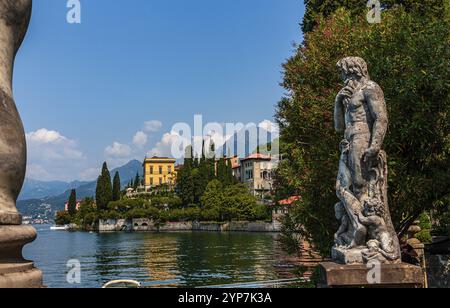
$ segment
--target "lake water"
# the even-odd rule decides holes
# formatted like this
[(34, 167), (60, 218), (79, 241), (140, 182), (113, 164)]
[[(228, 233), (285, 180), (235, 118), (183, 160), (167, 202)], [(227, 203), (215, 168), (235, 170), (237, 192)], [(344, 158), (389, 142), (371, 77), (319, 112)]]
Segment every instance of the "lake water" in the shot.
[[(137, 280), (147, 286), (161, 286), (194, 287), (290, 278), (285, 269), (292, 265), (287, 262), (277, 242), (278, 234), (254, 233), (209, 233), (197, 232), (175, 233), (106, 233), (102, 234), (79, 232), (50, 231), (50, 226), (36, 226), (38, 233), (38, 240), (24, 248), (24, 256), (35, 261), (37, 266), (44, 272), (44, 284), (51, 288), (84, 287), (96, 288), (111, 280), (122, 279), (130, 279)], [(66, 278), (68, 270), (67, 262), (73, 259), (79, 260), (81, 264), (81, 284), (69, 284)]]

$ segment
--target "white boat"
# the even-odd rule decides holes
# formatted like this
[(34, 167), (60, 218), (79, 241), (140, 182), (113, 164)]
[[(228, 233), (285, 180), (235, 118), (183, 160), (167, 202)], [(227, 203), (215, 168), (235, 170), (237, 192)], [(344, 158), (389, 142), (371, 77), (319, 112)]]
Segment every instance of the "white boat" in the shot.
[(68, 230), (69, 227), (67, 226), (52, 226), (50, 229), (50, 230), (55, 231), (64, 231)]
[(141, 288), (141, 284), (137, 281), (131, 280), (115, 280), (107, 283), (102, 287), (103, 289), (114, 288), (130, 289), (137, 288)]

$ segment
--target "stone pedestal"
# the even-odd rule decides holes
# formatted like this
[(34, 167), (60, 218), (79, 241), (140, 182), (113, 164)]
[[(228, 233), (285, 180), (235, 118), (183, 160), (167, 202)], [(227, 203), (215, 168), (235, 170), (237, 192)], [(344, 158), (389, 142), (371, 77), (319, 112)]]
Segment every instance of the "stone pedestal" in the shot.
[(25, 260), (22, 255), (22, 250), (25, 245), (33, 241), (36, 237), (36, 232), (34, 228), (30, 226), (16, 225), (0, 226), (0, 288), (37, 288), (42, 287), (42, 272), (34, 267), (34, 263), (30, 261)]
[[(424, 288), (424, 277), (422, 269), (419, 267), (404, 263), (394, 264), (380, 264), (379, 270), (373, 267), (365, 264), (343, 265), (331, 262), (320, 263), (321, 276), (321, 280), (319, 287), (326, 288)], [(373, 276), (378, 274), (379, 277)], [(377, 282), (372, 282), (377, 279)]]

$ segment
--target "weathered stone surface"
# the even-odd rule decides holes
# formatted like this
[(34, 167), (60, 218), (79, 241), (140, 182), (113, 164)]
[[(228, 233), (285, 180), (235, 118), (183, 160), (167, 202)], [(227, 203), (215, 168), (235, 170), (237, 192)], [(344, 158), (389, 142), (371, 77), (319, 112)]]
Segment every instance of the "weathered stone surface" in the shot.
[(383, 92), (379, 85), (370, 80), (367, 65), (363, 59), (356, 57), (347, 57), (338, 62), (338, 67), (344, 81), (345, 86), (336, 97), (335, 106), (335, 123), (336, 131), (344, 134), (344, 138), (340, 145), (341, 154), (338, 177), (336, 184), (337, 197), (341, 200), (335, 206), (336, 217), (341, 223), (339, 229), (335, 235), (335, 247), (333, 251), (333, 257), (336, 262), (345, 263), (361, 263), (376, 260), (385, 263), (397, 263), (400, 259), (400, 245), (390, 217), (387, 194), (387, 156), (382, 147), (388, 126), (388, 115)]
[(13, 99), (12, 88), (12, 81), (13, 65), (16, 54), (23, 40), (27, 29), (31, 14), (31, 0), (1, 0), (0, 3), (0, 224), (20, 224), (21, 220), (20, 216), (16, 209), (16, 201), (22, 187), (25, 175), (26, 163), (26, 147), (24, 130), (21, 119)]
[(42, 286), (42, 272), (34, 268), (33, 262), (23, 260), (22, 254), (23, 246), (33, 241), (36, 236), (36, 232), (31, 226), (21, 226), (22, 219), (16, 208), (16, 202), (24, 181), (26, 169), (26, 143), (23, 125), (13, 98), (12, 87), (12, 81), (13, 67), (16, 54), (25, 36), (31, 16), (32, 0), (0, 0), (0, 288), (15, 288), (38, 287)]
[(374, 283), (373, 267), (367, 266), (363, 264), (343, 265), (329, 262), (321, 263), (321, 272), (322, 280), (319, 287), (332, 288), (355, 288), (359, 287), (372, 288), (386, 288), (391, 287), (414, 288), (422, 288), (424, 284), (424, 274), (421, 268), (413, 265), (403, 263), (397, 264), (381, 264), (378, 281)]
[(99, 223), (99, 232), (109, 232), (128, 231), (132, 231), (132, 224), (131, 220), (123, 219), (116, 219), (118, 220), (112, 219), (108, 219), (110, 220), (100, 220)]
[(339, 247), (333, 247), (332, 250), (332, 259), (334, 260), (338, 260), (340, 263), (345, 264), (360, 264), (364, 263), (362, 252), (363, 249), (360, 248), (348, 249), (343, 248)]
[[(2, 268), (3, 264), (0, 264), (0, 289), (9, 288), (41, 288), (43, 284), (42, 276), (42, 272), (34, 267), (32, 262), (24, 266), (22, 264), (18, 264), (17, 267), (10, 265), (9, 269), (9, 273), (2, 274)], [(26, 270), (23, 270), (25, 266)]]

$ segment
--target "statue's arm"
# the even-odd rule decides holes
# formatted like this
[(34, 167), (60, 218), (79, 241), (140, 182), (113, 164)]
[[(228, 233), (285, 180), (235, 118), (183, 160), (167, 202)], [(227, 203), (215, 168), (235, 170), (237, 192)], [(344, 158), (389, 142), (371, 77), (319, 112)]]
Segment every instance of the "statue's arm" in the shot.
[(387, 132), (388, 126), (388, 114), (385, 100), (383, 91), (377, 84), (373, 83), (365, 89), (365, 96), (368, 106), (371, 115), (374, 120), (372, 132), (371, 144), (368, 152), (374, 152), (370, 154), (377, 154), (381, 149)]
[(344, 133), (345, 131), (345, 114), (342, 99), (339, 95), (335, 101), (334, 118), (335, 128), (336, 132), (340, 133)]
[(359, 222), (365, 226), (369, 226), (373, 224), (374, 222), (373, 220), (368, 217), (366, 217), (360, 212), (356, 212), (354, 213), (358, 216), (358, 220), (361, 221)]

